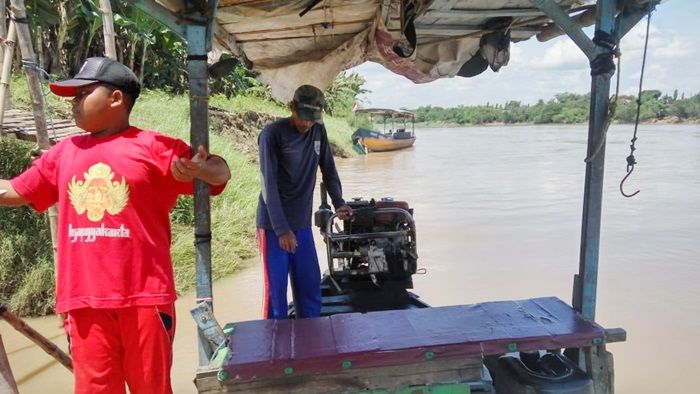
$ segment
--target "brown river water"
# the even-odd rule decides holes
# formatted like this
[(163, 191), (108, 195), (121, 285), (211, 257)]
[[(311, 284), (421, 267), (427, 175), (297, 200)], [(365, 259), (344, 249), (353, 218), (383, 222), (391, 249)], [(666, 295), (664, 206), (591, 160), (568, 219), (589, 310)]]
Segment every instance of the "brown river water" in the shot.
[[(414, 209), (418, 235), (419, 267), (426, 268), (427, 274), (415, 276), (415, 292), (433, 306), (528, 298), (554, 295), (570, 303), (573, 276), (578, 270), (579, 248), (587, 132), (585, 126), (536, 126), (418, 129), (416, 146), (404, 151), (377, 153), (337, 162), (346, 197), (391, 197), (409, 202)], [(697, 393), (700, 386), (699, 359), (693, 345), (700, 332), (700, 198), (700, 125), (641, 125), (635, 155), (639, 163), (624, 189), (629, 193), (641, 188), (640, 194), (630, 199), (620, 196), (619, 183), (624, 175), (633, 126), (613, 126), (608, 135), (596, 321), (607, 328), (621, 327), (627, 330), (628, 342), (607, 345), (615, 357), (616, 391), (620, 393)], [(69, 372), (1, 321), (0, 330), (21, 393), (71, 393), (73, 380)], [(220, 323), (257, 319), (261, 313), (260, 267), (255, 259), (242, 272), (214, 283), (215, 311)], [(198, 364), (195, 327), (188, 311), (195, 297), (189, 293), (179, 299), (173, 386), (176, 393), (196, 393), (192, 381)], [(35, 328), (65, 348), (65, 340), (56, 317), (29, 320)], [(322, 242), (317, 240), (322, 267), (326, 265)]]

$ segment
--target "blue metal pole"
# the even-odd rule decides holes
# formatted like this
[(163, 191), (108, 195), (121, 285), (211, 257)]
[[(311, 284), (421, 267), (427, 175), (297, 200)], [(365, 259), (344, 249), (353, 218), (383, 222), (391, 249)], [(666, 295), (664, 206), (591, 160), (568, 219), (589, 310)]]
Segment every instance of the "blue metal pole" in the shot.
[[(196, 150), (200, 145), (209, 150), (208, 117), (208, 102), (207, 43), (207, 25), (187, 25), (186, 32), (188, 48), (188, 54), (187, 65), (190, 95), (190, 113), (191, 121), (190, 134), (192, 150)], [(208, 185), (199, 180), (195, 180), (194, 208), (195, 212), (195, 238), (196, 290), (197, 302), (206, 302), (213, 308), (213, 299), (211, 273), (211, 237), (210, 198)], [(199, 362), (200, 366), (208, 365), (213, 350), (199, 328)]]
[[(602, 206), (602, 199), (605, 155), (605, 122), (609, 107), (610, 79), (614, 72), (601, 72), (594, 59), (591, 68), (592, 80), (589, 119), (588, 146), (588, 157), (592, 158), (586, 164), (581, 242), (579, 271), (574, 288), (573, 306), (588, 320), (594, 320), (596, 304)], [(611, 62), (611, 49), (601, 37), (614, 37), (616, 4), (616, 0), (598, 0), (597, 4), (596, 43), (597, 56), (603, 57), (608, 56)], [(599, 151), (595, 153), (600, 145)]]

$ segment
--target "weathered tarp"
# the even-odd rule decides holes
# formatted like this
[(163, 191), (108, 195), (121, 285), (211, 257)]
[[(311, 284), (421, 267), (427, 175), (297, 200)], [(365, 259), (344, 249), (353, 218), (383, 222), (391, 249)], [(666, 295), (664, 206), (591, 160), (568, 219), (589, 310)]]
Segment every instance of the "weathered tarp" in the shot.
[[(274, 96), (284, 101), (289, 100), (295, 87), (307, 83), (323, 89), (341, 71), (367, 61), (377, 62), (417, 83), (429, 82), (444, 77), (477, 75), (489, 67), (495, 71), (508, 63), (510, 42), (526, 39), (548, 27), (550, 21), (527, 0), (323, 0), (309, 8), (315, 2), (308, 0), (219, 0), (217, 10), (213, 58), (222, 52), (230, 52), (259, 73), (261, 81), (271, 85)], [(555, 0), (568, 12), (586, 1)], [(162, 0), (165, 6), (175, 11), (182, 6), (180, 0)]]

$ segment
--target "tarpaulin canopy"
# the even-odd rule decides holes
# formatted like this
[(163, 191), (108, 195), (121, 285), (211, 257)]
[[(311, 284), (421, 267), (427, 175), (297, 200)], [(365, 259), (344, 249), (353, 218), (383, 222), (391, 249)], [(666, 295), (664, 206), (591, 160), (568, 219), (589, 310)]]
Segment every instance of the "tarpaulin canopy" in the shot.
[[(210, 55), (215, 59), (223, 52), (231, 53), (257, 72), (261, 81), (270, 85), (275, 96), (284, 101), (289, 100), (295, 87), (308, 83), (323, 89), (339, 72), (367, 61), (373, 61), (417, 83), (429, 82), (439, 78), (456, 76), (471, 77), (491, 68), (494, 72), (508, 63), (510, 42), (525, 40), (536, 34), (547, 35), (549, 31), (558, 29), (542, 11), (535, 7), (528, 0), (225, 0), (219, 0), (215, 14), (214, 49)], [(584, 1), (554, 0), (559, 6), (582, 24), (594, 23), (595, 9)], [(170, 11), (181, 12), (182, 0), (160, 0)]]

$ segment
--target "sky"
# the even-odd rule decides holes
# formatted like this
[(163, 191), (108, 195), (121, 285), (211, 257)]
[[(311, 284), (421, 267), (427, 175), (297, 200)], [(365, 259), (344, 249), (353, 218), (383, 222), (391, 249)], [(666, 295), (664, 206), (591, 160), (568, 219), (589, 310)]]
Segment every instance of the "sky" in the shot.
[[(425, 84), (415, 84), (404, 77), (392, 73), (379, 64), (367, 62), (348, 71), (360, 73), (366, 80), (364, 87), (371, 92), (360, 97), (363, 107), (407, 108), (412, 109), (424, 106), (454, 107), (460, 105), (501, 104), (511, 100), (519, 101), (525, 104), (535, 104), (540, 98), (546, 101), (563, 92), (586, 93), (590, 90), (591, 77), (587, 59), (568, 37), (562, 36), (543, 43), (537, 41), (535, 37), (523, 42), (512, 44), (509, 64), (496, 73), (488, 69), (484, 73), (472, 78), (445, 78)], [(700, 93), (700, 22), (697, 18), (700, 13), (700, 0), (666, 0), (652, 13), (649, 44), (643, 83), (643, 89), (657, 89), (671, 96), (676, 88), (680, 94), (692, 95)], [(637, 95), (646, 29), (646, 17), (624, 37), (620, 45), (621, 53), (620, 94)], [(584, 30), (592, 37), (593, 27)], [(612, 82), (613, 90), (616, 75)]]

